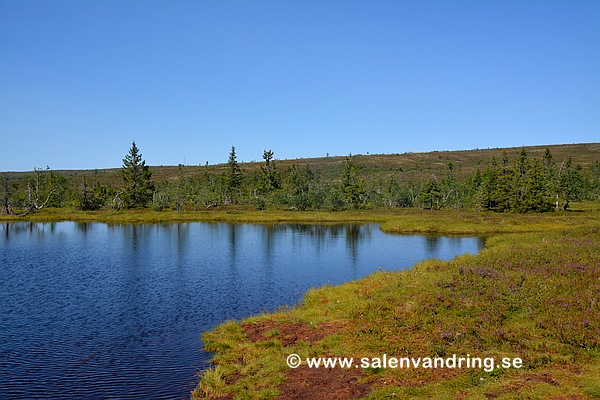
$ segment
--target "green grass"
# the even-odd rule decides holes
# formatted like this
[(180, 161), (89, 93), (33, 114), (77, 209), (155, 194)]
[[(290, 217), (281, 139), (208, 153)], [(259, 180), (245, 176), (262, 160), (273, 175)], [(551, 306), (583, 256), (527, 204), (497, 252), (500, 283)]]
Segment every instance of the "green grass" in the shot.
[(278, 223), (287, 222), (320, 223), (367, 222), (382, 222), (390, 218), (395, 213), (389, 210), (364, 210), (339, 212), (311, 211), (302, 212), (276, 209), (257, 211), (255, 207), (249, 206), (229, 206), (205, 211), (188, 211), (178, 212), (169, 210), (165, 211), (157, 211), (150, 209), (127, 209), (119, 211), (82, 211), (66, 208), (50, 208), (29, 214), (23, 217), (0, 215), (0, 221), (9, 222), (23, 221), (44, 222), (72, 221), (81, 222), (136, 223), (153, 223), (202, 222), (260, 223)]
[(119, 211), (82, 211), (71, 208), (49, 208), (31, 213), (24, 217), (0, 215), (0, 222), (14, 222), (21, 221), (44, 222), (72, 221), (81, 222), (140, 223), (217, 222), (246, 223), (325, 223), (370, 222), (381, 223), (381, 229), (389, 233), (478, 234), (529, 232), (562, 227), (575, 226), (583, 221), (600, 223), (600, 204), (600, 203), (574, 203), (569, 212), (556, 212), (545, 214), (504, 214), (448, 209), (434, 211), (411, 208), (388, 209), (384, 208), (362, 210), (332, 211), (293, 211), (282, 209), (272, 209), (260, 211), (251, 206), (231, 206), (202, 211), (157, 211), (150, 209), (126, 209)]
[[(476, 369), (390, 369), (378, 368), (361, 371), (361, 382), (371, 385), (370, 398), (441, 398), (494, 399), (599, 398), (600, 366), (600, 212), (596, 205), (579, 206), (581, 212), (521, 215), (466, 212), (424, 213), (413, 210), (400, 215), (392, 215), (382, 226), (387, 231), (410, 232), (494, 233), (486, 242), (486, 248), (477, 255), (465, 255), (448, 262), (429, 260), (403, 272), (379, 272), (360, 280), (335, 287), (327, 286), (309, 291), (297, 307), (251, 318), (241, 322), (230, 321), (203, 335), (207, 350), (215, 352), (213, 369), (206, 371), (193, 397), (230, 396), (241, 398), (272, 398), (281, 393), (281, 386), (295, 373), (284, 364), (288, 354), (296, 353), (303, 357), (325, 356), (378, 357), (385, 353), (399, 357), (427, 357), (456, 355), (479, 357), (519, 357), (524, 361), (521, 369), (496, 369), (490, 372)], [(315, 329), (325, 326), (337, 326), (335, 330), (313, 343), (301, 340), (285, 345), (278, 333), (290, 324), (302, 324)], [(248, 324), (269, 326), (260, 341), (249, 341), (242, 327)]]

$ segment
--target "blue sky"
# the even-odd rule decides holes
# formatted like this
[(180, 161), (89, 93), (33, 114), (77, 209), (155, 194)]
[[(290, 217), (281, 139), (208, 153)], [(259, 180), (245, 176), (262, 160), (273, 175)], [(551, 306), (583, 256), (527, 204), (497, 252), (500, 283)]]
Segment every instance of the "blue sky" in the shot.
[(224, 163), (233, 144), (240, 161), (260, 160), (263, 150), (272, 149), (278, 159), (366, 153), (394, 153), (600, 141), (600, 1), (504, 0), (291, 1), (77, 0), (0, 0), (0, 171), (23, 170), (49, 166), (54, 169), (118, 168), (134, 139), (149, 165)]

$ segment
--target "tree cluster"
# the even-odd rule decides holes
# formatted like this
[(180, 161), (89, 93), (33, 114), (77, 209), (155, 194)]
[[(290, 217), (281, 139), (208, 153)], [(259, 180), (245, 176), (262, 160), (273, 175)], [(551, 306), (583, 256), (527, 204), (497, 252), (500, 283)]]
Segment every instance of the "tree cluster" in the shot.
[(551, 153), (547, 148), (542, 161), (529, 157), (524, 148), (517, 158), (512, 165), (505, 152), (500, 162), (493, 158), (477, 183), (478, 187), (477, 195), (479, 204), (482, 209), (503, 212), (511, 211), (518, 212), (543, 212), (561, 208), (567, 209), (571, 201), (583, 201), (591, 188), (589, 182), (580, 166), (573, 166), (570, 158), (559, 165), (555, 163)]
[(98, 170), (80, 177), (68, 179), (48, 169), (36, 169), (25, 179), (14, 179), (3, 175), (3, 197), (1, 210), (3, 214), (23, 215), (47, 207), (71, 207), (88, 210), (152, 207), (157, 210), (198, 210), (218, 207), (253, 206), (260, 210), (270, 208), (297, 210), (341, 210), (348, 209), (416, 207), (431, 210), (446, 208), (470, 208), (498, 212), (542, 212), (568, 208), (571, 202), (585, 200), (600, 200), (600, 162), (596, 161), (589, 169), (585, 170), (568, 159), (556, 162), (548, 149), (542, 159), (531, 158), (523, 148), (517, 158), (511, 161), (505, 153), (500, 158), (492, 157), (487, 167), (461, 179), (456, 179), (456, 166), (449, 161), (444, 169), (419, 180), (406, 180), (401, 171), (393, 173), (388, 169), (381, 173), (358, 162), (356, 156), (348, 155), (336, 169), (323, 170), (317, 166), (292, 164), (281, 170), (272, 150), (264, 150), (259, 167), (249, 171), (237, 161), (236, 150), (232, 145), (227, 164), (211, 169), (199, 166), (194, 174), (190, 174), (190, 168), (179, 165), (176, 176), (160, 180), (154, 178), (134, 141), (124, 159), (120, 174), (120, 183), (107, 184)]

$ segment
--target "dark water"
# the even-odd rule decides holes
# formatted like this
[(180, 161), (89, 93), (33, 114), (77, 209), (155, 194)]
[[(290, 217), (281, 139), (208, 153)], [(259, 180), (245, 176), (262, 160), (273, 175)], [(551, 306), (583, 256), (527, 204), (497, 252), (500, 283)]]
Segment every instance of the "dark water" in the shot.
[(228, 319), (237, 319), (287, 304), (294, 305), (308, 288), (354, 280), (380, 269), (389, 270), (404, 269), (425, 258), (448, 259), (465, 252), (476, 253), (482, 246), (481, 239), (389, 235), (382, 233), (376, 225), (243, 225), (192, 223), (157, 225), (116, 225), (63, 222), (46, 224), (26, 223), (2, 224), (0, 243), (0, 398), (186, 398), (197, 382), (197, 372), (207, 367), (210, 355), (202, 351), (201, 333)]

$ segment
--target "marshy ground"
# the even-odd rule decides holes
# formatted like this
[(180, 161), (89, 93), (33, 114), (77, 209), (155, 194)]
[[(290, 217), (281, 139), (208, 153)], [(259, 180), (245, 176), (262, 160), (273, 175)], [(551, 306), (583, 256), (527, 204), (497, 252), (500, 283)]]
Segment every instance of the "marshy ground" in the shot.
[[(458, 212), (423, 213), (415, 210), (387, 217), (381, 228), (389, 232), (490, 233), (485, 249), (475, 256), (465, 255), (448, 262), (429, 260), (403, 272), (379, 272), (361, 280), (335, 287), (327, 286), (309, 291), (299, 306), (239, 321), (229, 321), (204, 336), (206, 349), (215, 352), (213, 368), (205, 372), (192, 398), (341, 398), (472, 398), (505, 399), (520, 398), (583, 399), (600, 397), (600, 225), (600, 211), (597, 205), (589, 204), (569, 212), (519, 215)], [(306, 357), (380, 357), (384, 354), (400, 357), (448, 357), (452, 355), (523, 359), (523, 368), (496, 368), (491, 371), (474, 368), (403, 368), (310, 368), (304, 363), (294, 370), (286, 365), (286, 357), (293, 353)]]

